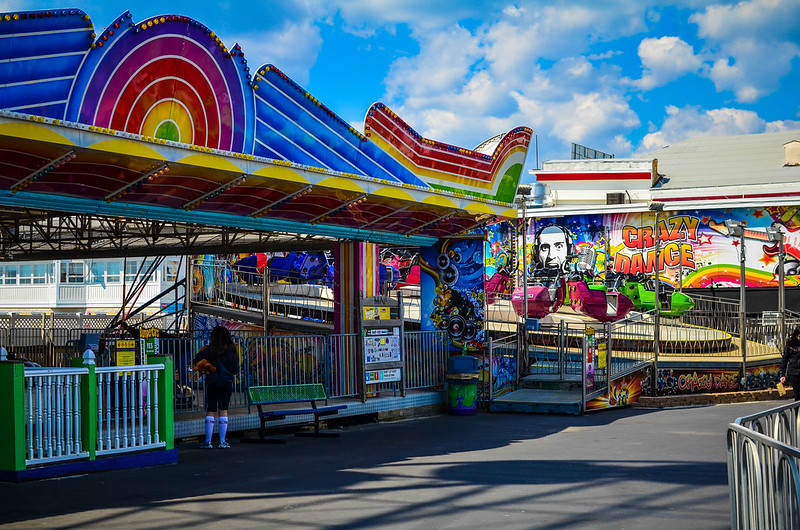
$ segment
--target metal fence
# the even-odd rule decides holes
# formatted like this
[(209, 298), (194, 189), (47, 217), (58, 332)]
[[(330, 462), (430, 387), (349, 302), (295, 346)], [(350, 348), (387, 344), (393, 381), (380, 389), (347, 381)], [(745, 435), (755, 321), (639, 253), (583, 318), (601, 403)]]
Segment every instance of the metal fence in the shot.
[(561, 320), (556, 324), (545, 324), (535, 331), (530, 331), (526, 333), (528, 341), (527, 358), (522, 358), (523, 366), (523, 373), (539, 375), (558, 375), (562, 377), (581, 374), (583, 365), (582, 357), (583, 353), (583, 340), (586, 330), (586, 324)]
[(734, 423), (729, 424), (727, 437), (728, 459), (728, 470), (733, 529), (800, 529), (800, 416), (800, 402), (794, 402), (761, 413), (736, 419)]
[[(230, 405), (231, 409), (248, 407), (247, 388), (254, 385), (270, 385), (316, 383), (323, 384), (329, 398), (360, 396), (360, 381), (359, 338), (357, 334), (315, 335), (300, 335), (292, 334), (267, 336), (239, 335), (237, 330), (234, 335), (241, 361), (241, 376), (234, 379), (234, 389)], [(442, 388), (444, 384), (447, 358), (447, 335), (445, 331), (404, 332), (403, 351), (405, 362), (406, 389)], [(176, 383), (175, 398), (175, 414), (204, 410), (204, 380), (193, 372), (192, 358), (208, 341), (208, 333), (200, 333), (191, 337), (160, 339), (160, 353), (174, 358)], [(395, 391), (399, 388), (395, 382), (369, 386), (371, 391)]]
[(447, 367), (448, 350), (449, 340), (446, 331), (417, 331), (417, 332), (404, 332), (404, 347), (406, 378), (406, 389), (443, 388)]

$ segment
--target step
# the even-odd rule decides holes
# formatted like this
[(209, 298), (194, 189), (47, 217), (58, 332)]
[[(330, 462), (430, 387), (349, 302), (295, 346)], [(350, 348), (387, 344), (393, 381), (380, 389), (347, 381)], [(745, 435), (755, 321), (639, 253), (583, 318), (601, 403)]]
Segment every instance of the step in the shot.
[(567, 375), (562, 377), (558, 374), (532, 374), (521, 378), (521, 387), (524, 389), (534, 389), (560, 391), (576, 391), (580, 392), (582, 383), (580, 375)]
[(540, 413), (548, 413), (581, 415), (581, 406), (582, 394), (580, 390), (576, 391), (533, 389), (521, 389), (492, 400), (489, 405), (489, 411), (494, 412)]

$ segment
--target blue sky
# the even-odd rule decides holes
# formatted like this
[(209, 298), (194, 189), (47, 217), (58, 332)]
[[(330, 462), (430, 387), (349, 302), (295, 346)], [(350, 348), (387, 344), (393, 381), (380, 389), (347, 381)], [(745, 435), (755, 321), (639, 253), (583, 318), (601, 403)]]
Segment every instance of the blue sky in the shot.
[[(692, 137), (756, 133), (800, 128), (800, 0), (748, 0), (733, 2), (689, 0), (667, 3), (644, 0), (538, 2), (395, 0), (303, 0), (216, 2), (204, 0), (159, 2), (79, 1), (0, 0), (0, 11), (77, 7), (86, 11), (100, 29), (128, 9), (136, 21), (158, 14), (186, 14), (213, 29), (229, 47), (239, 42), (250, 65), (274, 64), (359, 130), (363, 130), (364, 113), (374, 101), (383, 101), (420, 133), (429, 138), (470, 148), (491, 136), (521, 125), (531, 127), (538, 138), (539, 161), (568, 158), (571, 141), (623, 157), (636, 156)], [(532, 146), (524, 175), (536, 165), (536, 153)]]

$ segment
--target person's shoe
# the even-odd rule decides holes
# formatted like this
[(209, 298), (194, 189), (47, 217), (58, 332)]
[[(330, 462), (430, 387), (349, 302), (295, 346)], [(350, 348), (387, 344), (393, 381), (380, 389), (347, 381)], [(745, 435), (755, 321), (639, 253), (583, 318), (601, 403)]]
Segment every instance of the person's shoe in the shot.
[(230, 444), (226, 441), (224, 441), (224, 440), (220, 442), (218, 446), (221, 449), (225, 449), (230, 448)]
[(201, 449), (212, 449), (213, 447), (212, 443), (210, 442), (204, 442), (199, 445), (200, 450)]

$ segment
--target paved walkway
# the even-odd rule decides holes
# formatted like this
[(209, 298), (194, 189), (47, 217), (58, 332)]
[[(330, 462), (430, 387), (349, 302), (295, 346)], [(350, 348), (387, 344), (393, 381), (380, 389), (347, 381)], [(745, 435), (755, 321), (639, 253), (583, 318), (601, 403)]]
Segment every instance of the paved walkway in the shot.
[(573, 528), (632, 528), (709, 529), (730, 527), (726, 458), (726, 425), (737, 417), (765, 410), (786, 402), (767, 401), (675, 409), (623, 409), (593, 413), (584, 417), (479, 413), (472, 417), (444, 416), (342, 428), (340, 439), (289, 438), (287, 445), (233, 444), (232, 449), (203, 451), (192, 445), (180, 445), (179, 465), (113, 472), (20, 484), (0, 483), (0, 525), (15, 527), (171, 528), (188, 527), (250, 528), (456, 528), (460, 529)]

